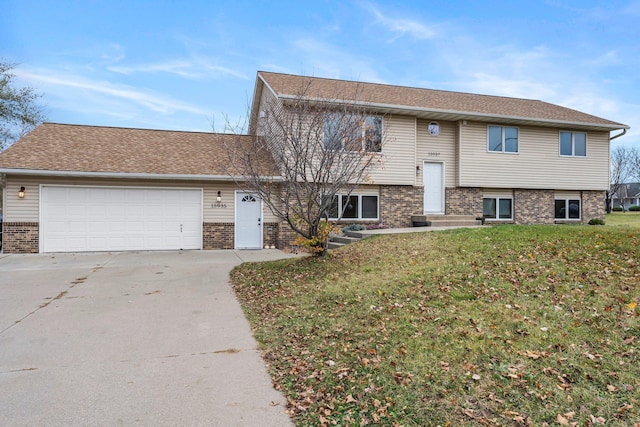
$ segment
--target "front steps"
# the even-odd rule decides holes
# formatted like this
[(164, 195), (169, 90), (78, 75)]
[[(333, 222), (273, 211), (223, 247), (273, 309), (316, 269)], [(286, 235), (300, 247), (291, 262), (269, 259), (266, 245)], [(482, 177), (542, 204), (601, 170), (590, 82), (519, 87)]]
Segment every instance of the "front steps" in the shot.
[(431, 227), (462, 227), (482, 225), (483, 221), (472, 215), (437, 215), (430, 214), (426, 215), (411, 215), (411, 222), (413, 227), (422, 227), (426, 226)]
[[(328, 249), (335, 249), (373, 235), (378, 234), (387, 234), (406, 233), (422, 231), (438, 230), (438, 227), (453, 228), (476, 227), (483, 225), (483, 220), (479, 219), (472, 215), (423, 215), (420, 214), (411, 216), (411, 223), (414, 226), (410, 228), (392, 228), (345, 232), (344, 235), (336, 236), (331, 237), (328, 245)], [(417, 227), (425, 227), (421, 230), (416, 230)]]
[(361, 233), (353, 231), (350, 231), (341, 236), (335, 236), (330, 238), (328, 245), (328, 249), (335, 249), (362, 239), (363, 238), (368, 237)]

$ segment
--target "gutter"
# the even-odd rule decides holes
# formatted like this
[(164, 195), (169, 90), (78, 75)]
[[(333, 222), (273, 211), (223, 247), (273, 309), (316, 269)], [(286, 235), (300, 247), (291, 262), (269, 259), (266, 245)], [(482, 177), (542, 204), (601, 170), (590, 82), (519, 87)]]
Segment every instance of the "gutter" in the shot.
[[(43, 170), (33, 169), (20, 169), (0, 168), (0, 174), (13, 175), (32, 175), (56, 177), (80, 177), (103, 178), (134, 179), (149, 179), (172, 180), (228, 181), (246, 181), (247, 179), (242, 176), (220, 175), (204, 175), (180, 174), (133, 173), (119, 172), (100, 172), (68, 171)], [(282, 182), (283, 178), (280, 176), (261, 176), (260, 179), (269, 181)]]
[(622, 136), (626, 134), (627, 132), (628, 126), (627, 128), (623, 128), (621, 133), (613, 136), (609, 138), (609, 141), (611, 141)]

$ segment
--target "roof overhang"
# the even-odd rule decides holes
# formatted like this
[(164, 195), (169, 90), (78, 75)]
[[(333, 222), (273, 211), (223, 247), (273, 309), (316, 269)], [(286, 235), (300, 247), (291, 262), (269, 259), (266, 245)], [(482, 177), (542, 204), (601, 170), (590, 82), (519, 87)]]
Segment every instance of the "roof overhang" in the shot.
[[(8, 175), (22, 175), (56, 177), (74, 177), (97, 178), (139, 179), (162, 180), (206, 181), (246, 181), (246, 177), (227, 175), (205, 175), (181, 174), (134, 173), (120, 172), (70, 171), (45, 170), (31, 169), (0, 168), (0, 173)], [(279, 182), (284, 180), (281, 176), (263, 176), (259, 178), (266, 181)]]
[[(483, 114), (470, 112), (409, 106), (344, 100), (329, 100), (325, 98), (303, 97), (307, 101), (321, 104), (336, 105), (348, 104), (385, 114), (400, 115), (406, 115), (433, 120), (454, 121), (464, 120), (481, 122), (502, 123), (521, 125), (561, 128), (563, 127), (597, 131), (612, 131), (631, 128), (627, 125), (619, 124), (577, 122), (539, 118), (500, 115), (496, 114)], [(292, 95), (287, 95), (279, 94), (279, 98), (285, 102), (298, 100), (302, 97)]]

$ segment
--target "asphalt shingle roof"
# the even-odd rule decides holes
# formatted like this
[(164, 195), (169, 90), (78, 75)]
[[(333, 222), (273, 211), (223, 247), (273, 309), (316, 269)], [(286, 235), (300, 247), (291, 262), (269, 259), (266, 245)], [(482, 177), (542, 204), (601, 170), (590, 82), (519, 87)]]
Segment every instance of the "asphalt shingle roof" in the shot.
[[(251, 136), (209, 133), (140, 129), (44, 123), (0, 154), (0, 168), (14, 169), (83, 172), (218, 176), (229, 175), (228, 158), (224, 151), (235, 144), (250, 144)], [(260, 159), (261, 170), (265, 176), (275, 176), (279, 174), (271, 157), (263, 155)]]
[(518, 118), (599, 125), (620, 129), (629, 127), (626, 125), (546, 102), (537, 100), (485, 95), (380, 84), (301, 76), (260, 71), (258, 73), (272, 90), (281, 98), (296, 97), (304, 93), (305, 97), (330, 100), (353, 100), (373, 105), (399, 106), (416, 109), (464, 113), (495, 117)]

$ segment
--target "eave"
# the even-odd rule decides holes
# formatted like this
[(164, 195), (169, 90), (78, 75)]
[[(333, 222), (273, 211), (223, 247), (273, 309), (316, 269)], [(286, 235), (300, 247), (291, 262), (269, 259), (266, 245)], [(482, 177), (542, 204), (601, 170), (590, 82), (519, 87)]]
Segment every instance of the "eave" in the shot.
[[(183, 174), (168, 174), (146, 173), (112, 172), (78, 171), (66, 171), (12, 168), (0, 168), (0, 173), (8, 175), (22, 175), (56, 177), (74, 177), (97, 178), (137, 179), (162, 180), (204, 181), (247, 181), (243, 176), (220, 175), (205, 175)], [(260, 179), (267, 181), (281, 182), (284, 179), (280, 176), (261, 176)]]

